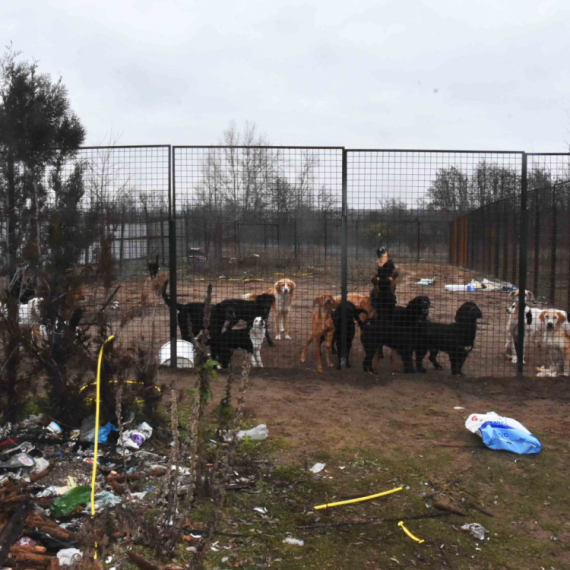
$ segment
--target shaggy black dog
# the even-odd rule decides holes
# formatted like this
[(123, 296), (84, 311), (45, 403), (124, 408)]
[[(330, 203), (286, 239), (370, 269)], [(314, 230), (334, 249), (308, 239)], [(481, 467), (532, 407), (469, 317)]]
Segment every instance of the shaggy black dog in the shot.
[[(228, 330), (237, 324), (239, 320), (245, 320), (248, 331), (253, 326), (253, 322), (256, 317), (261, 317), (267, 325), (268, 320), (271, 309), (275, 301), (275, 296), (270, 294), (265, 293), (257, 296), (254, 300), (230, 299), (222, 301), (218, 306), (232, 306), (235, 312), (235, 317), (231, 319), (226, 329)], [(269, 346), (273, 347), (275, 346), (269, 334), (267, 326), (266, 327), (265, 339), (266, 338)]]
[(419, 339), (422, 346), (420, 350), (416, 351), (416, 365), (419, 371), (425, 372), (422, 361), (428, 349), (430, 353), (429, 359), (436, 369), (443, 369), (436, 359), (439, 350), (448, 353), (450, 360), (453, 375), (462, 375), (462, 368), (466, 359), (473, 348), (477, 330), (477, 320), (483, 317), (481, 310), (474, 302), (469, 301), (465, 303), (457, 310), (454, 323), (449, 324), (428, 322), (421, 323)]
[[(347, 342), (346, 367), (350, 368), (349, 358), (357, 324), (360, 323), (359, 314), (368, 314), (367, 310), (357, 308), (352, 302), (347, 301), (347, 315), (346, 320)], [(332, 343), (333, 349), (338, 353), (338, 362), (337, 369), (341, 369), (342, 315), (342, 307), (340, 306), (332, 312), (332, 318), (335, 329), (333, 335), (333, 339)]]
[(423, 332), (420, 327), (421, 323), (426, 320), (429, 313), (430, 301), (427, 296), (418, 296), (411, 300), (405, 308), (395, 307), (390, 318), (382, 318), (378, 317), (371, 319), (360, 325), (362, 329), (361, 339), (365, 352), (363, 367), (365, 371), (373, 372), (372, 361), (376, 350), (384, 345), (396, 350), (402, 359), (406, 373), (414, 372), (412, 357), (413, 352), (424, 346), (420, 342), (419, 335)]
[[(190, 342), (193, 335), (195, 337), (203, 330), (204, 318), (204, 302), (192, 302), (185, 304), (176, 303), (176, 307), (178, 312), (177, 318), (182, 340)], [(211, 306), (210, 321), (210, 336), (213, 337), (220, 335), (224, 326), (228, 327), (231, 322), (237, 322), (237, 309), (233, 304), (223, 301), (222, 303)], [(170, 307), (171, 305), (171, 299), (166, 293), (168, 282), (166, 280), (162, 293), (165, 304)]]

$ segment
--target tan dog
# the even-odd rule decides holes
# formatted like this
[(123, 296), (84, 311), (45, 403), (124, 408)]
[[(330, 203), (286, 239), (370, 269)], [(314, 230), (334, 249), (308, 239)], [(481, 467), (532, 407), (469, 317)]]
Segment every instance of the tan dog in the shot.
[(543, 341), (549, 355), (550, 363), (550, 368), (553, 373), (559, 372), (562, 364), (562, 374), (566, 376), (570, 375), (570, 334), (568, 330), (567, 317), (564, 311), (553, 309), (549, 309), (541, 312), (539, 318), (542, 324), (543, 330)]
[(311, 334), (302, 351), (300, 362), (303, 363), (306, 361), (306, 352), (311, 342), (314, 341), (315, 355), (315, 359), (317, 363), (317, 370), (322, 373), (321, 352), (321, 339), (325, 336), (326, 346), (326, 358), (328, 367), (332, 366), (330, 355), (332, 344), (332, 337), (334, 330), (334, 325), (332, 319), (332, 312), (335, 307), (334, 299), (330, 293), (325, 293), (315, 298), (313, 302)]
[(268, 290), (258, 293), (249, 293), (244, 295), (244, 299), (251, 300), (255, 299), (259, 295), (264, 293), (274, 295), (276, 299), (273, 306), (276, 313), (276, 329), (277, 333), (274, 340), (280, 340), (283, 333), (285, 339), (290, 340), (289, 330), (290, 312), (296, 286), (295, 282), (288, 278), (284, 278), (279, 280)]

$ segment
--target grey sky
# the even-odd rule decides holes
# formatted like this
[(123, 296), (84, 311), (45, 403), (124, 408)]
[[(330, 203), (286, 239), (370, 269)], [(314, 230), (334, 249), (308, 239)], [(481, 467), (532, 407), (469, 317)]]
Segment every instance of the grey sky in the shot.
[(0, 6), (0, 28), (4, 46), (11, 42), (27, 59), (38, 59), (41, 71), (64, 78), (73, 106), (88, 130), (87, 144), (99, 144), (119, 134), (119, 144), (216, 144), (231, 120), (240, 127), (248, 119), (275, 145), (342, 145), (352, 148), (450, 148), (543, 151), (566, 151), (570, 140), (570, 68), (568, 64), (570, 5), (567, 1), (498, 0), (433, 0), (286, 2), (223, 1), (211, 2), (128, 0), (4, 0)]

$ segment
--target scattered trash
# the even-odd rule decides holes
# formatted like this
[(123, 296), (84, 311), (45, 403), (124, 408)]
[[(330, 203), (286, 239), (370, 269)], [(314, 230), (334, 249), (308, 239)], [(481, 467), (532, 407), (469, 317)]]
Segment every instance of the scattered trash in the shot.
[(261, 424), (247, 431), (242, 430), (237, 433), (237, 439), (240, 440), (244, 438), (244, 437), (248, 437), (253, 440), (265, 440), (268, 436), (268, 432), (266, 424)]
[(75, 548), (71, 548), (67, 549), (62, 549), (57, 553), (57, 557), (61, 566), (70, 566), (76, 564), (82, 557), (82, 552)]
[[(176, 346), (177, 358), (177, 368), (192, 368), (194, 365), (194, 347), (190, 342), (182, 340), (177, 340)], [(171, 350), (171, 343), (168, 342), (162, 346), (159, 351), (158, 358), (159, 365), (164, 366), (170, 366)]]
[(426, 541), (424, 539), (420, 539), (416, 537), (404, 526), (404, 522), (400, 521), (398, 524), (406, 534), (408, 536), (412, 539), (420, 544), (424, 542)]
[(89, 486), (78, 486), (71, 489), (68, 492), (54, 500), (50, 507), (51, 514), (57, 518), (69, 514), (79, 505), (85, 505), (90, 501), (91, 487)]
[(516, 289), (512, 284), (501, 282), (495, 282), (485, 279), (481, 281), (473, 280), (466, 284), (451, 284), (445, 285), (445, 291), (465, 291), (469, 292), (480, 291), (484, 291), (488, 292), (493, 291), (503, 291), (501, 292), (510, 291)]
[(309, 469), (312, 473), (316, 474), (322, 471), (326, 466), (326, 464), (324, 463), (316, 463)]
[(34, 458), (30, 455), (26, 453), (18, 453), (10, 458), (6, 461), (0, 462), (0, 469), (10, 469), (33, 468), (36, 464)]
[(118, 446), (137, 450), (142, 446), (144, 442), (152, 436), (153, 428), (145, 422), (144, 422), (135, 429), (127, 431), (123, 433), (123, 437)]
[(68, 492), (72, 488), (69, 486), (51, 486), (37, 493), (36, 497), (40, 498), (47, 497), (52, 497), (61, 496)]
[(485, 534), (489, 532), (488, 530), (484, 528), (481, 524), (477, 523), (465, 523), (461, 528), (461, 530), (468, 532), (475, 538), (479, 540), (485, 540)]
[(455, 406), (454, 409), (457, 410), (464, 410), (465, 408), (461, 406)]
[(267, 508), (263, 507), (254, 507), (254, 509), (253, 510), (261, 514), (267, 514)]
[[(107, 491), (103, 491), (95, 494), (95, 506), (96, 510), (111, 508), (117, 505), (122, 503), (122, 500), (116, 495)], [(88, 511), (90, 514), (90, 507), (88, 507)]]
[(541, 446), (539, 440), (528, 431), (522, 424), (515, 420), (510, 418), (500, 416), (494, 412), (490, 412), (486, 414), (471, 414), (467, 419), (465, 423), (466, 428), (473, 433), (479, 435), (487, 447), (497, 450), (505, 450), (519, 454), (531, 454), (540, 452)]
[(49, 425), (46, 428), (47, 431), (53, 434), (57, 435), (61, 435), (62, 433), (62, 429), (55, 421), (51, 421)]
[(283, 544), (286, 544), (299, 546), (303, 547), (304, 545), (304, 540), (290, 537), (288, 537), (283, 540)]
[(41, 473), (48, 469), (50, 465), (49, 461), (41, 457), (36, 457), (38, 458), (34, 458), (35, 464), (34, 468), (32, 469), (31, 473)]
[(427, 278), (423, 278), (419, 280), (421, 281), (416, 282), (415, 285), (427, 286), (432, 285), (435, 283), (436, 279), (436, 277), (432, 277), (431, 279)]
[[(94, 443), (95, 439), (95, 416), (88, 416), (82, 423), (80, 434), (80, 441), (90, 443)], [(110, 422), (99, 428), (98, 440), (99, 444), (107, 443), (110, 432), (118, 432), (118, 429)]]
[(536, 377), (557, 377), (558, 375), (558, 370), (554, 367), (548, 367), (543, 366), (539, 367), (536, 367)]

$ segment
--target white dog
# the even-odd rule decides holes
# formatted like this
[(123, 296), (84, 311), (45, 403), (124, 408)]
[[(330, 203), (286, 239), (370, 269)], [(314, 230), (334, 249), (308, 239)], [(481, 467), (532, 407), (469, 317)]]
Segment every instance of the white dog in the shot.
[(252, 363), (253, 366), (263, 367), (260, 350), (261, 350), (261, 346), (265, 337), (266, 328), (266, 324), (262, 317), (256, 317), (253, 322), (253, 326), (250, 330), (250, 338), (253, 346)]
[[(516, 347), (518, 339), (518, 300), (516, 300), (506, 309), (509, 316), (507, 324), (507, 337), (505, 345), (506, 354), (506, 358), (511, 360), (513, 364), (517, 363)], [(528, 342), (541, 342), (540, 332), (542, 328), (542, 324), (539, 317), (543, 310), (539, 308), (532, 308), (525, 305), (525, 348)]]
[(549, 309), (541, 312), (539, 318), (543, 326), (543, 341), (548, 351), (549, 360), (550, 367), (549, 374), (539, 374), (544, 375), (554, 376), (561, 371), (563, 375), (570, 376), (570, 333), (568, 329), (568, 318), (564, 311), (553, 309)]

